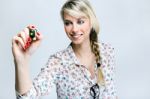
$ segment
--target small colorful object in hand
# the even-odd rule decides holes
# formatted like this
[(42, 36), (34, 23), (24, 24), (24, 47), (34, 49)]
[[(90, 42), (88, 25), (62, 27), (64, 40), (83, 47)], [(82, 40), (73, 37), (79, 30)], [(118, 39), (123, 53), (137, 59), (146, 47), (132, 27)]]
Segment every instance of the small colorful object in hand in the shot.
[(29, 30), (29, 38), (28, 38), (26, 43), (23, 49), (26, 50), (28, 47), (29, 49), (30, 44), (31, 46), (32, 41), (35, 41), (36, 39), (36, 35), (39, 35), (37, 29), (36, 30), (35, 26), (31, 25), (27, 27)]
[(36, 40), (35, 33), (36, 35), (37, 31), (36, 29), (29, 29), (29, 36), (33, 39), (31, 40)]
[(29, 35), (32, 40), (32, 41), (36, 40), (36, 36), (37, 30), (34, 25), (29, 25), (31, 26), (28, 26), (29, 31)]

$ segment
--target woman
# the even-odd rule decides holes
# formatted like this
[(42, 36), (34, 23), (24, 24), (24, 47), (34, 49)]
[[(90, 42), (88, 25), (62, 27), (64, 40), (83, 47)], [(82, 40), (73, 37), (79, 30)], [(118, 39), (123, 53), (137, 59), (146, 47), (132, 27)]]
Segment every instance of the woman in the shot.
[[(12, 49), (14, 57), (16, 73), (16, 83), (17, 99), (22, 99), (26, 98), (31, 99), (36, 99), (40, 97), (38, 96), (49, 94), (52, 86), (56, 85), (58, 99), (116, 99), (116, 93), (114, 83), (114, 63), (113, 48), (108, 44), (102, 43), (98, 43), (98, 39), (99, 27), (97, 19), (94, 13), (90, 4), (87, 0), (68, 0), (63, 6), (61, 10), (61, 16), (64, 23), (64, 28), (67, 35), (71, 41), (71, 44), (65, 49), (50, 56), (46, 65), (44, 69), (43, 67), (38, 75), (32, 82), (29, 76), (29, 63), (30, 57), (39, 45), (42, 39), (42, 34), (35, 31), (30, 30), (36, 30), (34, 26), (29, 26), (22, 31), (16, 36), (15, 35), (12, 41)], [(35, 40), (32, 40), (32, 33), (35, 32)]]

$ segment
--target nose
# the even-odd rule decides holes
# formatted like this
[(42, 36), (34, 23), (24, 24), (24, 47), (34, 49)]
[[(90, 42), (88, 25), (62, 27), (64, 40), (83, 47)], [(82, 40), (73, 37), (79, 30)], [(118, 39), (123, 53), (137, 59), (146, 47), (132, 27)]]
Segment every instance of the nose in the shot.
[(72, 32), (76, 32), (75, 33), (79, 30), (79, 28), (77, 24), (73, 24), (72, 31)]

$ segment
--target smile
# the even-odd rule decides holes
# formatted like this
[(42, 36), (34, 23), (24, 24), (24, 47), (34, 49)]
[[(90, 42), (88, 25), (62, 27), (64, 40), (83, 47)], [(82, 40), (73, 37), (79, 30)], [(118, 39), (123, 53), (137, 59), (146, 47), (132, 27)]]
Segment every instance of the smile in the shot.
[(78, 39), (84, 34), (73, 34), (70, 36), (74, 39)]

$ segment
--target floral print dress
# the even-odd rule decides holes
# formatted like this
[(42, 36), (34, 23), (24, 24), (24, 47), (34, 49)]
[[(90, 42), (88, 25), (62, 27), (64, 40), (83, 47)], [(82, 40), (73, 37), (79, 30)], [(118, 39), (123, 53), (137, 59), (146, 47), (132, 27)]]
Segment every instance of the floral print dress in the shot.
[[(17, 99), (39, 99), (40, 96), (50, 94), (51, 88), (56, 85), (57, 97), (59, 99), (93, 99), (93, 98), (90, 94), (90, 88), (97, 82), (96, 78), (94, 79), (91, 78), (91, 74), (87, 68), (81, 64), (80, 63), (77, 59), (71, 45), (70, 44), (67, 48), (54, 54), (50, 56), (47, 63), (45, 67), (41, 69), (41, 71), (37, 77), (33, 80), (33, 82), (32, 86), (28, 92), (23, 95), (20, 95), (20, 94), (16, 92)], [(100, 43), (101, 64), (101, 67), (104, 78), (105, 84), (100, 86), (100, 92), (99, 99), (116, 99), (116, 93), (114, 77), (114, 71), (115, 73), (114, 64), (114, 48), (112, 48), (110, 44), (102, 43)], [(97, 74), (97, 65), (95, 65), (95, 74)]]

